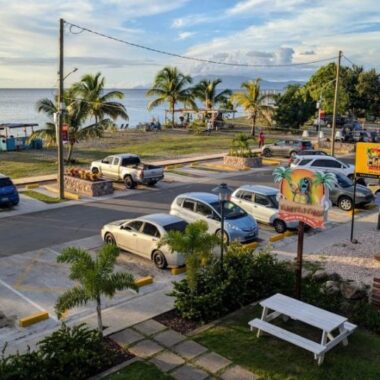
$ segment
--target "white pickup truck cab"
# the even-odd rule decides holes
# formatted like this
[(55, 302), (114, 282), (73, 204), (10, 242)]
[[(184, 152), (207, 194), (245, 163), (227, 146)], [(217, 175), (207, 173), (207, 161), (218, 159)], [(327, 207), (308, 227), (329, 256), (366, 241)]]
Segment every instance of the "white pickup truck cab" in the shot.
[(91, 169), (92, 173), (96, 173), (113, 180), (119, 181), (123, 181), (127, 189), (133, 189), (138, 184), (145, 184), (151, 186), (155, 185), (159, 181), (164, 178), (164, 171), (162, 167), (142, 163), (138, 155), (131, 154), (120, 154), (109, 156), (99, 161), (95, 161), (91, 163)]

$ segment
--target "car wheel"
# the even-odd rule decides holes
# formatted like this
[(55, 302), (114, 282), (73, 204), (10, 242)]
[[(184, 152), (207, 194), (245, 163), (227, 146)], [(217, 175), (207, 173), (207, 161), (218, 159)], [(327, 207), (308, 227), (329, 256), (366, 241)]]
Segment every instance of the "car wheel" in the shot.
[(351, 211), (353, 207), (353, 202), (350, 197), (344, 196), (339, 199), (338, 204), (339, 208), (345, 211)]
[(265, 148), (263, 152), (264, 157), (271, 157), (272, 155), (272, 153), (270, 149), (269, 148)]
[(111, 245), (116, 245), (116, 241), (114, 237), (111, 233), (106, 233), (104, 239), (105, 243)]
[[(224, 230), (223, 237), (223, 241), (225, 245), (229, 244), (229, 239), (228, 235)], [(222, 240), (222, 232), (223, 231), (219, 230), (216, 232), (216, 236), (221, 240)]]
[(99, 174), (99, 169), (96, 167), (95, 167), (91, 169), (92, 174)]
[(157, 250), (157, 251), (154, 252), (152, 256), (153, 261), (157, 268), (161, 269), (165, 269), (167, 266), (167, 262), (165, 257), (163, 253), (162, 252)]
[(354, 174), (349, 174), (347, 177), (352, 180), (354, 180)]
[(273, 226), (277, 233), (284, 233), (287, 229), (286, 223), (283, 220), (277, 219), (273, 221)]
[(128, 189), (132, 189), (135, 188), (136, 184), (133, 180), (131, 176), (126, 176), (124, 179), (124, 183), (126, 188)]
[(149, 181), (148, 184), (148, 186), (153, 186), (158, 182), (156, 181)]

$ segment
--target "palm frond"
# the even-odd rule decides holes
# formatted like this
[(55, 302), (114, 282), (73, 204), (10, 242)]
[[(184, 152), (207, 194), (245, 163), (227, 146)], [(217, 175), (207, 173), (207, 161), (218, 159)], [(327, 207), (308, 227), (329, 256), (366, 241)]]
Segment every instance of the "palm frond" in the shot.
[(58, 318), (61, 318), (62, 314), (67, 310), (80, 306), (85, 305), (91, 298), (82, 287), (75, 287), (68, 290), (58, 297), (55, 307), (55, 310)]

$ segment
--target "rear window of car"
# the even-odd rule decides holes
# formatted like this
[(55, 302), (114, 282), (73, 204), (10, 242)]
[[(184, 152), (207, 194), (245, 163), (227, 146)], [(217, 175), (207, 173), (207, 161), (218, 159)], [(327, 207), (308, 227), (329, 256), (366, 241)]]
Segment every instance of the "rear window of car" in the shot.
[(8, 178), (0, 178), (0, 187), (12, 186), (13, 185), (12, 181)]
[(175, 231), (184, 232), (186, 228), (187, 224), (185, 221), (181, 221), (179, 222), (173, 223), (162, 227), (168, 232), (171, 231)]
[(140, 161), (139, 157), (127, 157), (122, 159), (122, 163), (121, 166), (130, 166), (137, 165), (141, 162)]
[(313, 160), (311, 159), (303, 159), (297, 164), (300, 166), (304, 166), (311, 162)]
[(308, 149), (312, 148), (312, 145), (310, 141), (302, 141), (302, 145), (303, 149)]

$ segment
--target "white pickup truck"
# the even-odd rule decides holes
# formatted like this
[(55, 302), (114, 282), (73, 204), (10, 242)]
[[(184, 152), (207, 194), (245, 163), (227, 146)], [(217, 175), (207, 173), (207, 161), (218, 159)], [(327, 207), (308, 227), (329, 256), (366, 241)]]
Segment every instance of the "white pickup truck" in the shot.
[(109, 156), (99, 161), (95, 161), (91, 163), (91, 169), (92, 173), (99, 174), (107, 178), (119, 181), (123, 181), (127, 189), (133, 189), (138, 184), (145, 184), (150, 186), (154, 185), (164, 177), (164, 171), (162, 167), (141, 163), (139, 156), (132, 154), (119, 154), (115, 155)]

